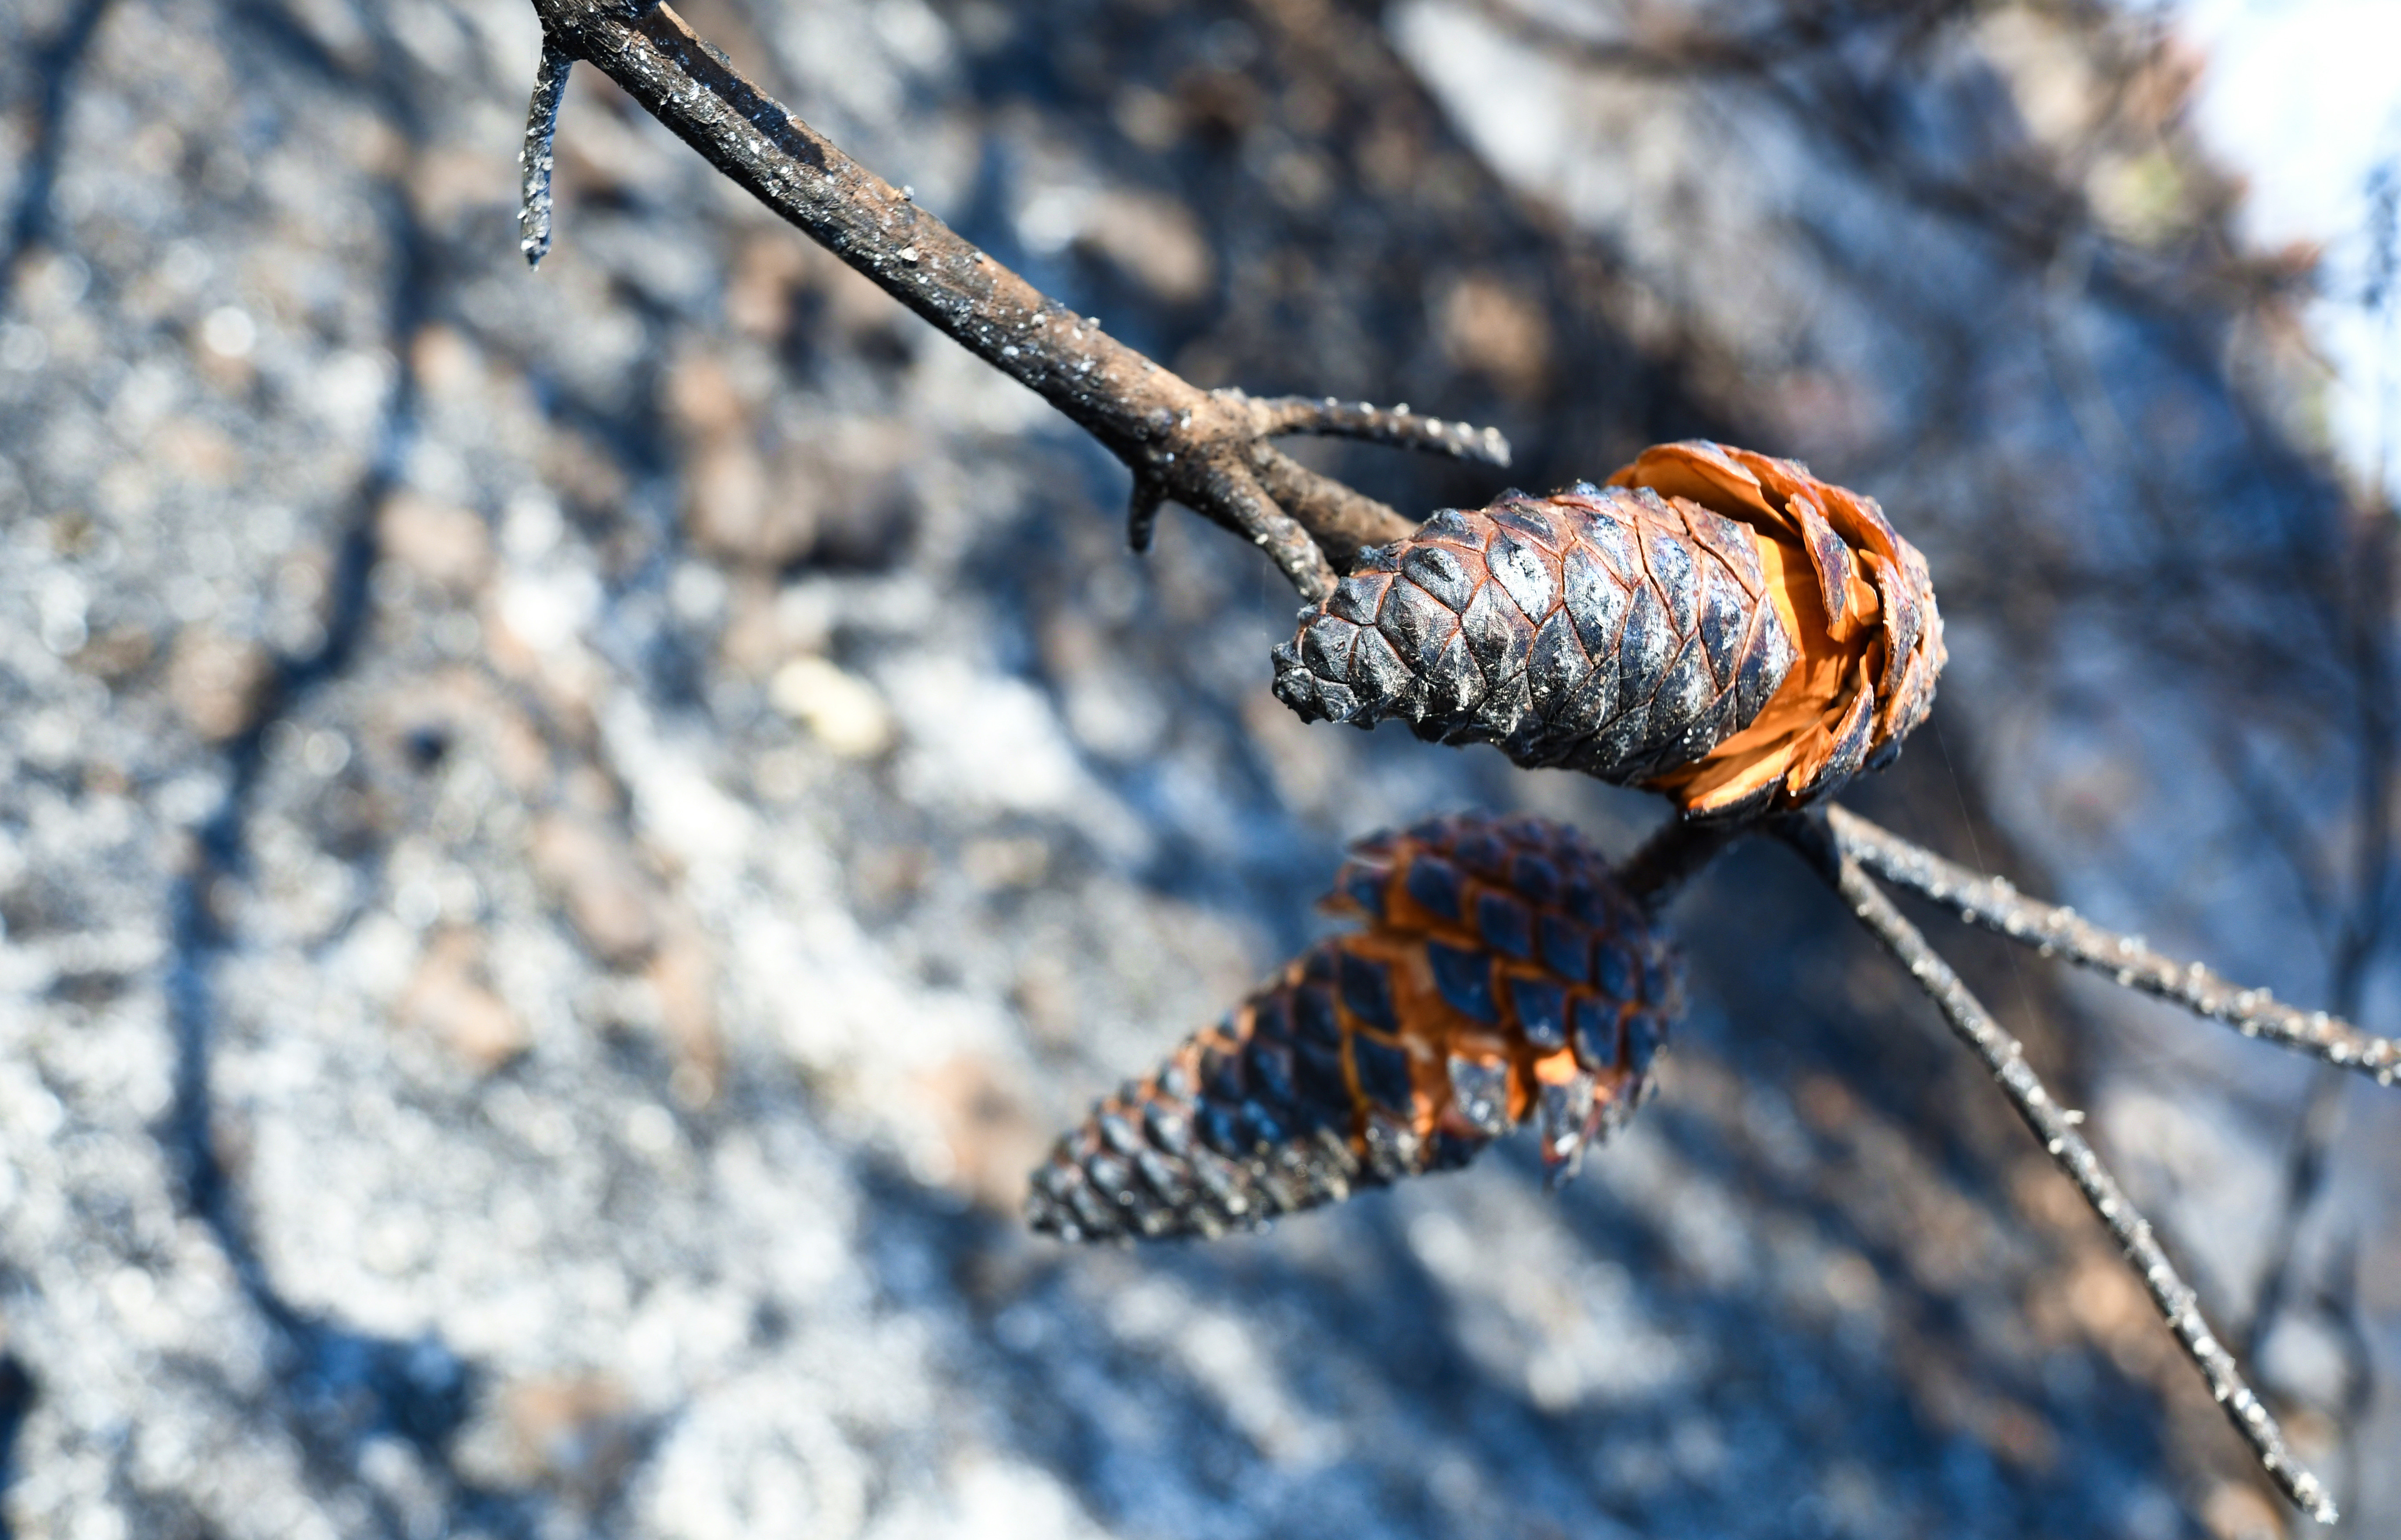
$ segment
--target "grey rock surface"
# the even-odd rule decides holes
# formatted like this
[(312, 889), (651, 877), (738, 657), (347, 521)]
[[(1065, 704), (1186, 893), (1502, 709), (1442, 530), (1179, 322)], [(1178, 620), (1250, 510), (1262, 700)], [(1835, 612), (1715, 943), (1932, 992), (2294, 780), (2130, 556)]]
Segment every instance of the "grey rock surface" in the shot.
[[(1454, 806), (1537, 810), (1628, 849), (1657, 804), (1478, 752), (1300, 725), (1267, 692), (1292, 598), (1247, 552), (1173, 518), (1146, 562), (1118, 548), (1123, 474), (1061, 421), (761, 213), (584, 70), (567, 93), (556, 249), (536, 276), (515, 254), (513, 160), (539, 36), (515, 0), (23, 0), (0, 15), (12, 226), (0, 306), (0, 1513), (17, 1536), (848, 1535), (2266, 1534), (2283, 1520), (2088, 1217), (1893, 974), (1777, 851), (1739, 851), (1680, 907), (1695, 1000), (1652, 1107), (1556, 1200), (1529, 1148), (1215, 1246), (1074, 1251), (1024, 1234), (1016, 1209), (1048, 1137), (1300, 947), (1344, 839)], [(2200, 435), (2168, 495), (2202, 533), (2171, 562), (2116, 462), (2065, 447), (2057, 395), (1877, 307), (1887, 268), (1803, 281), (1868, 214), (1804, 238), (1771, 199), (1714, 208), (1675, 268), (1609, 219), (1661, 229), (1728, 163), (1723, 144), (1663, 107), (1597, 205), (1545, 188), (1461, 103), (1536, 89), (1406, 13), (1297, 3), (1178, 7), (694, 1), (685, 14), (800, 112), (1032, 278), (1201, 382), (1385, 398), (1507, 427), (1537, 488), (1607, 472), (1642, 442), (1700, 431), (1799, 454), (1875, 493), (1930, 554), (1961, 657), (1932, 741), (1865, 791), (1879, 817), (2310, 1000), (2325, 994), (2308, 886), (2240, 834), (2279, 807), (2340, 851), (2349, 732), (2307, 676), (2208, 672), (2232, 644), (2334, 612), (2269, 580), (2334, 552), (2339, 499), (2199, 336), (2230, 323), (2062, 301), (2128, 351), (2104, 362), (2129, 432)], [(2276, 1219), (2299, 1067), (1963, 941), (1961, 962), (2097, 1125), (2231, 1332), (2271, 1249), (2306, 1259), (2262, 1378), (2371, 1533), (2393, 1523), (2401, 1337), (2401, 1127), (2364, 1087), (2298, 1236)], [(1799, 406), (1941, 399), (1938, 384), (1989, 401), (1896, 465)], [(1345, 449), (1323, 461), (1407, 508), (1489, 499), (1473, 474)], [(1763, 131), (1745, 143), (1840, 214), (1873, 178)], [(1991, 113), (1998, 63), (1967, 45), (1920, 104)], [(2004, 263), (1936, 241), (1912, 248), (1951, 294)], [(2189, 746), (2228, 720), (2253, 733), (2249, 782)], [(2368, 1022), (2394, 1020), (2389, 956), (2364, 973)]]

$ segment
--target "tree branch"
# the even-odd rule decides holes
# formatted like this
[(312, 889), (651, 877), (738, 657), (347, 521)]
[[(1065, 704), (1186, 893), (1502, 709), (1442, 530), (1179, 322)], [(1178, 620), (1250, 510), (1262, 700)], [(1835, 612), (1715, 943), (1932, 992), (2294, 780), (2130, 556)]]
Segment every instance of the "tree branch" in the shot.
[(2110, 1233), (2233, 1425), (2283, 1492), (2319, 1523), (2335, 1523), (2338, 1510), (2322, 1480), (2294, 1462), (2274, 1418), (2243, 1380), (2239, 1367), (2201, 1315), (2195, 1292), (2181, 1279), (2146, 1220), (2077, 1130), (2082, 1114), (2061, 1107), (2025, 1061), (2022, 1045), (1997, 1024), (1950, 967), (1872, 880), (1826, 819), (1812, 814), (1780, 819), (1776, 831), (1837, 891), (1859, 919), (1939, 1007), (1954, 1034), (1982, 1060), (2058, 1168), (2071, 1179)]
[[(1268, 441), (1288, 433), (1337, 433), (1506, 465), (1509, 447), (1498, 433), (1365, 407), (1255, 400), (1238, 391), (1203, 391), (1104, 334), (1096, 323), (1055, 303), (760, 91), (667, 7), (637, 0), (531, 0), (546, 33), (544, 83), (551, 81), (550, 55), (590, 62), (739, 186), (995, 368), (1031, 388), (1094, 436), (1134, 473), (1129, 536), (1142, 546), (1159, 502), (1170, 497), (1262, 547), (1304, 598), (1321, 598), (1363, 549), (1398, 540), (1416, 526), (1390, 506), (1297, 464)], [(538, 87), (528, 127), (524, 224), (529, 255), (534, 254), (537, 197), (547, 191), (532, 147), (547, 108)]]
[(2267, 990), (2240, 988), (2198, 963), (2180, 963), (2132, 938), (2094, 925), (2067, 909), (2027, 899), (2004, 879), (1986, 876), (1945, 859), (1845, 810), (1834, 807), (1828, 816), (1831, 832), (1843, 855), (1879, 875), (1943, 904), (1963, 917), (2019, 942), (2105, 973), (2122, 986), (2147, 993), (2258, 1037), (2391, 1085), (2401, 1069), (2401, 1042), (2370, 1035), (2324, 1011), (2307, 1012), (2274, 1000)]

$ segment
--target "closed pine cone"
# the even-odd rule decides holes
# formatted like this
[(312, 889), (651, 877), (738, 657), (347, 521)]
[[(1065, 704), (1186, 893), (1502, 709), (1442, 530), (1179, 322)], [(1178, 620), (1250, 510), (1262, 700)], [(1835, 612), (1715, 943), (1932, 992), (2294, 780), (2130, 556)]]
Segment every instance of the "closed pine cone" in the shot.
[(1601, 488), (1585, 483), (1545, 499), (1511, 491), (1480, 513), (1440, 512), (1406, 540), (1369, 553), (1324, 602), (1303, 611), (1298, 635), (1277, 651), (1276, 694), (1303, 716), (1367, 725), (1397, 716), (1423, 738), (1494, 744), (1527, 767), (1566, 765), (1615, 783), (1649, 786), (1675, 797), (1689, 817), (1731, 817), (1799, 806), (1832, 792), (1861, 768), (1885, 763), (1928, 711), (1943, 654), (1940, 620), (1922, 557), (1893, 531), (1873, 502), (1814, 478), (1799, 464), (1694, 440), (1652, 448)]
[(1105, 1099), (1034, 1175), (1027, 1213), (1033, 1227), (1073, 1240), (1219, 1234), (1416, 1174), (1462, 1165), (1494, 1136), (1528, 1120), (1539, 1124), (1544, 1163), (1558, 1176), (1571, 1171), (1586, 1143), (1612, 1130), (1644, 1096), (1650, 1064), (1681, 999), (1674, 953), (1572, 830), (1537, 820), (1454, 817), (1357, 846), (1324, 907), (1366, 920), (1366, 928), (1312, 946), (1220, 1023), (1187, 1040), (1156, 1074)]

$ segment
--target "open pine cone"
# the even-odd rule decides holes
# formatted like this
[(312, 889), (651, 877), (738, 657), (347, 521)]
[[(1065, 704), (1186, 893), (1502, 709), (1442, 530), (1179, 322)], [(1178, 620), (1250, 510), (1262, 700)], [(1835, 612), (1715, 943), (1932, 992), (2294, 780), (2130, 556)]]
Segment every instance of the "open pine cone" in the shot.
[(1605, 862), (1569, 828), (1536, 820), (1453, 817), (1356, 846), (1324, 907), (1366, 920), (1367, 928), (1312, 946), (1220, 1023), (1187, 1040), (1157, 1073), (1106, 1098), (1033, 1176), (1027, 1216), (1035, 1229), (1081, 1240), (1219, 1233), (1346, 1197), (1354, 1189), (1464, 1164), (1493, 1137), (1530, 1119), (1540, 1126), (1544, 1162), (1557, 1176), (1571, 1172), (1585, 1145), (1613, 1130), (1642, 1098), (1653, 1056), (1681, 1003), (1677, 961), (1667, 941), (1617, 886)]
[(1563, 765), (1674, 796), (1688, 816), (1725, 818), (1796, 807), (1831, 794), (1860, 769), (1885, 763), (1928, 712), (1944, 654), (1940, 619), (1923, 557), (1893, 530), (1873, 501), (1814, 478), (1803, 465), (1698, 440), (1652, 447), (1601, 488), (1586, 483), (1544, 499), (1510, 491), (1482, 512), (1441, 511), (1406, 539), (1370, 553), (1322, 604), (1302, 610), (1297, 636), (1277, 650), (1276, 694), (1303, 717), (1370, 724), (1397, 716), (1429, 740), (1493, 743), (1527, 767)]

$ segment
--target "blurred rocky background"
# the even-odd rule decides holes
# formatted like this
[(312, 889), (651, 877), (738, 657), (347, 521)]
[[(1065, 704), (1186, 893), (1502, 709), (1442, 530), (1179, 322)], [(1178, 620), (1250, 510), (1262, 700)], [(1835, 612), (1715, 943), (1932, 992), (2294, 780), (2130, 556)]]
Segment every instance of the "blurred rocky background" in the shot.
[[(1571, 817), (1621, 850), (1660, 817), (1655, 801), (1380, 734), (1303, 728), (1265, 689), (1294, 599), (1255, 555), (1175, 517), (1147, 560), (1121, 549), (1122, 471), (1056, 417), (759, 211), (586, 69), (568, 93), (556, 252), (530, 275), (514, 248), (514, 154), (539, 35), (521, 0), (16, 0), (0, 9), (0, 1514), (17, 1537), (549, 1536), (2267, 1536), (2296, 1533), (2086, 1212), (1908, 986), (1778, 850), (1737, 852), (1679, 904), (1695, 994), (1656, 1102), (1557, 1199), (1526, 1150), (1213, 1247), (1072, 1252), (1024, 1234), (1014, 1211), (1046, 1138), (1302, 943), (1343, 840), (1427, 812), (1475, 805)], [(2397, 1024), (2393, 516), (2331, 453), (2313, 305), (2382, 315), (2392, 253), (2337, 295), (2309, 251), (2260, 249), (2187, 109), (2202, 64), (2168, 17), (2061, 0), (692, 0), (688, 20), (807, 118), (1031, 279), (1201, 383), (1370, 397), (1504, 427), (1532, 488), (1608, 472), (1645, 441), (1706, 433), (1791, 456), (1878, 496), (1932, 559), (1955, 653), (1934, 724), (1853, 804), (1926, 842), (2300, 1001)], [(2365, 1537), (2400, 1529), (2401, 1108), (2401, 1103), (1928, 919), (2113, 1156)], [(1484, 500), (1501, 478), (1364, 447), (1314, 456), (1405, 509)]]

